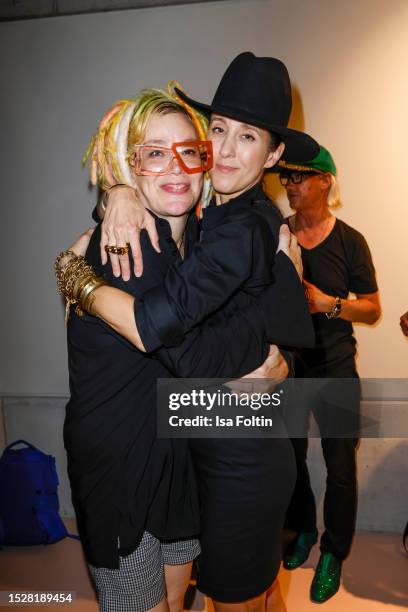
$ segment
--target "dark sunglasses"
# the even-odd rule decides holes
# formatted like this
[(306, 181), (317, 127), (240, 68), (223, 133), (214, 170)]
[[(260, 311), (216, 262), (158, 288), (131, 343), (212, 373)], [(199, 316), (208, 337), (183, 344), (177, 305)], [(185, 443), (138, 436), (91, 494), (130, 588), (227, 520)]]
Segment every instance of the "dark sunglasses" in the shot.
[(323, 173), (316, 171), (304, 172), (296, 171), (291, 172), (279, 173), (279, 178), (281, 185), (285, 187), (291, 182), (294, 184), (300, 184), (307, 177), (318, 175)]

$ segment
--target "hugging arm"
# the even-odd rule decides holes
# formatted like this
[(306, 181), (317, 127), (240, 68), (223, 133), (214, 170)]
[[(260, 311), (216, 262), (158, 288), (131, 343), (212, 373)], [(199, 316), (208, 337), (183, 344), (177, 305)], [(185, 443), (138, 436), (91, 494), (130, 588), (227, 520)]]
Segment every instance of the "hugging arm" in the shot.
[[(261, 365), (268, 356), (269, 348), (259, 308), (255, 301), (246, 308), (229, 313), (222, 309), (198, 325), (183, 337), (181, 343), (171, 348), (162, 347), (153, 354), (173, 375), (185, 378), (217, 377), (221, 378), (238, 377), (248, 373)], [(118, 310), (113, 308), (113, 302), (110, 316), (115, 318), (116, 332), (119, 325), (124, 329), (135, 327), (133, 312), (126, 307), (126, 302), (134, 300), (137, 305), (140, 301), (137, 296), (141, 293), (141, 281), (133, 274), (127, 283), (115, 277), (108, 266), (104, 273), (111, 287), (121, 295), (114, 298), (114, 302), (118, 302)], [(146, 269), (145, 273), (153, 284), (162, 282), (166, 272), (164, 268)], [(128, 340), (133, 341), (132, 337), (125, 334)]]
[[(174, 346), (181, 342), (185, 333), (208, 314), (218, 309), (249, 275), (249, 264), (241, 266), (231, 260), (231, 265), (221, 266), (221, 261), (213, 255), (217, 248), (204, 249), (198, 244), (198, 258), (186, 260), (183, 264), (188, 264), (185, 269), (186, 273), (180, 274), (181, 266), (173, 265), (167, 273), (163, 285), (149, 289), (141, 299), (135, 299), (132, 295), (110, 286), (100, 286), (93, 294), (92, 312), (135, 345), (140, 351), (151, 352), (163, 345)], [(250, 248), (250, 239), (247, 235), (246, 248)], [(186, 320), (182, 316), (187, 313)]]
[[(265, 238), (258, 222), (249, 214), (245, 214), (240, 217), (220, 223), (209, 230), (204, 229), (204, 240), (195, 245), (192, 252), (186, 260), (178, 262), (170, 267), (162, 285), (155, 287), (143, 295), (143, 300), (135, 302), (135, 318), (140, 336), (147, 352), (155, 350), (161, 346), (175, 346), (180, 343), (185, 333), (225, 304), (236, 291), (249, 283), (255, 288), (257, 294), (273, 280), (272, 266), (274, 253), (263, 247)], [(254, 265), (263, 252), (267, 252), (268, 265)], [(256, 268), (260, 273), (253, 273)]]
[[(209, 287), (218, 297), (220, 290), (224, 296), (227, 292), (226, 284), (219, 273), (219, 268), (226, 266), (225, 257), (211, 259), (210, 253), (210, 262), (204, 266), (204, 271), (195, 274), (194, 264), (190, 264), (191, 286), (183, 278), (186, 261), (180, 269), (175, 268), (166, 286), (155, 289), (147, 296), (147, 301), (138, 302), (136, 316), (146, 349), (151, 352), (164, 344), (173, 345), (181, 341), (182, 333), (188, 326), (188, 318), (191, 314), (191, 309), (204, 306), (210, 311), (208, 291), (197, 295), (202, 275), (207, 271), (216, 273)], [(277, 342), (292, 346), (306, 347), (314, 345), (314, 334), (303, 291), (290, 260), (281, 251), (283, 247), (301, 275), (301, 262), (297, 245), (293, 248), (293, 236), (284, 233), (280, 232), (279, 248), (273, 272), (275, 283), (262, 293), (260, 299), (260, 308), (268, 338), (271, 343)], [(102, 236), (110, 234), (113, 242), (122, 244), (127, 241), (126, 227), (138, 227), (140, 215), (152, 219), (133, 189), (126, 187), (117, 187), (109, 192), (107, 214), (102, 225)], [(232, 263), (230, 268), (232, 289), (237, 282), (242, 281), (248, 271), (243, 268), (244, 254), (242, 228), (238, 225), (230, 225), (228, 234), (229, 244), (224, 250)], [(193, 300), (186, 299), (192, 286), (197, 290)], [(125, 254), (128, 272), (122, 276), (129, 278), (130, 263)], [(213, 250), (218, 248), (216, 236), (212, 243)], [(123, 273), (123, 262), (114, 262), (111, 255), (112, 266), (121, 264)], [(136, 265), (136, 255), (132, 248), (133, 259)], [(196, 249), (201, 250), (203, 245), (198, 245)], [(119, 273), (119, 268), (114, 273), (116, 277)], [(246, 253), (250, 259), (253, 253)], [(231, 238), (234, 248), (230, 248)], [(103, 250), (103, 237), (100, 244)]]
[[(246, 374), (263, 364), (268, 355), (270, 347), (266, 339), (264, 326), (258, 304), (254, 301), (242, 310), (236, 310), (232, 313), (222, 309), (210, 316), (183, 337), (180, 346), (169, 348), (162, 347), (154, 354), (173, 375), (181, 377), (212, 377), (227, 378), (238, 377)], [(134, 274), (127, 283), (115, 276), (110, 266), (104, 267), (104, 275), (109, 284), (118, 289), (124, 290), (127, 295), (122, 295), (120, 300), (136, 298), (141, 294), (142, 287), (151, 286), (162, 282), (166, 274), (166, 266), (155, 265), (145, 270), (146, 278), (140, 280)], [(96, 265), (96, 270), (103, 270), (99, 264), (96, 249), (100, 231), (100, 226), (94, 236), (88, 256)], [(147, 262), (159, 259), (152, 252), (148, 239), (145, 235), (141, 245)], [(115, 323), (125, 326), (134, 323), (133, 313), (125, 315), (120, 315)], [(132, 319), (127, 324), (118, 320), (123, 317)]]
[[(264, 333), (267, 341), (273, 344), (277, 343), (292, 346), (313, 346), (314, 337), (313, 330), (302, 287), (294, 267), (288, 257), (281, 251), (276, 257), (274, 271), (275, 283), (266, 288), (260, 295), (253, 299), (253, 313), (250, 309), (244, 315), (249, 323), (249, 327), (259, 324), (258, 334)], [(134, 302), (141, 304), (131, 294), (111, 286), (100, 286), (93, 294), (92, 312), (138, 348), (143, 351), (145, 347), (139, 333), (134, 316)], [(86, 238), (86, 245), (83, 245), (84, 235), (70, 248), (78, 255), (82, 255), (90, 238)], [(239, 320), (232, 317), (230, 321), (232, 330), (239, 330)], [(218, 350), (216, 338), (214, 331), (208, 323), (213, 339), (215, 349)], [(181, 350), (181, 355), (187, 357), (189, 353)], [(237, 337), (233, 331), (233, 339)], [(175, 359), (180, 358), (174, 353)], [(152, 350), (159, 348), (155, 346)], [(247, 343), (243, 342), (242, 347)]]
[[(180, 345), (170, 349), (161, 348), (155, 355), (174, 374), (183, 377), (238, 377), (246, 374), (262, 364), (262, 368), (255, 376), (260, 377), (279, 377), (282, 370), (282, 358), (275, 348), (275, 359), (268, 354), (270, 348), (265, 333), (265, 319), (258, 299), (254, 300), (243, 309), (228, 313), (221, 310), (188, 333)], [(137, 279), (133, 277), (130, 283), (125, 283), (114, 277), (108, 267), (105, 271), (107, 281), (116, 286), (104, 286), (95, 291), (96, 300), (93, 306), (93, 312), (107, 323), (113, 329), (134, 344), (135, 328), (133, 313), (134, 295), (140, 292)], [(84, 235), (73, 245), (72, 250), (79, 255), (84, 254), (89, 241), (89, 235)], [(100, 292), (108, 292), (102, 300), (97, 297)], [(101, 317), (101, 309), (96, 306), (102, 302), (104, 315)], [(268, 365), (269, 369), (265, 369), (264, 359)], [(98, 239), (98, 231), (94, 237), (94, 241)], [(126, 288), (125, 292), (119, 287)]]
[(231, 315), (221, 310), (207, 319), (185, 335), (181, 344), (175, 347), (169, 348), (162, 347), (154, 354), (173, 375), (184, 378), (202, 378), (206, 377), (223, 378), (233, 378), (240, 377), (259, 367), (267, 358), (270, 346), (267, 340), (263, 323), (261, 319), (258, 305), (255, 301), (244, 309), (236, 311)]
[[(211, 272), (213, 277), (209, 296), (200, 283), (200, 268), (195, 268), (196, 263), (193, 259), (185, 277), (185, 266), (172, 267), (166, 277), (164, 284), (148, 292), (140, 302), (135, 302), (135, 317), (139, 333), (147, 352), (154, 350), (161, 346), (177, 346), (188, 329), (194, 325), (194, 316), (198, 313), (207, 312), (216, 309), (215, 304), (220, 295), (228, 296), (234, 283), (238, 285), (239, 273), (234, 274), (231, 268), (225, 278), (222, 271), (214, 268)], [(293, 263), (285, 253), (281, 251), (277, 253), (272, 271), (273, 283), (268, 283), (268, 279), (264, 279), (264, 290), (255, 298), (259, 312), (253, 315), (259, 317), (269, 343), (302, 348), (314, 346), (314, 330), (303, 288)], [(242, 278), (248, 272), (243, 267)], [(190, 263), (188, 259), (184, 264)]]
[[(258, 367), (266, 358), (270, 344), (277, 344), (295, 347), (313, 347), (315, 342), (314, 331), (303, 289), (291, 260), (283, 253), (278, 253), (274, 268), (275, 282), (264, 290), (245, 307), (229, 315), (222, 309), (186, 334), (181, 344), (172, 348), (161, 347), (155, 354), (166, 367), (178, 377), (239, 377)], [(290, 352), (284, 352), (284, 358), (290, 363)], [(287, 325), (288, 317), (291, 321), (291, 325)]]

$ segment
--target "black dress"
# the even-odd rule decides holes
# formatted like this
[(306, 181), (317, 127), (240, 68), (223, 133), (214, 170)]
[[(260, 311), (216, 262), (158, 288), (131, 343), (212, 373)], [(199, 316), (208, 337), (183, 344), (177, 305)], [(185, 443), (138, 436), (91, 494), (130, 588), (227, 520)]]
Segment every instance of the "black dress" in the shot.
[[(198, 587), (205, 593), (218, 601), (237, 602), (252, 598), (267, 590), (277, 575), (281, 559), (282, 531), (286, 509), (290, 500), (296, 476), (293, 449), (288, 439), (257, 439), (203, 439), (190, 441), (198, 482), (201, 507), (201, 554)], [(260, 187), (256, 186), (222, 207), (210, 206), (204, 213), (201, 242), (194, 247), (192, 254), (185, 262), (172, 267), (167, 275), (164, 286), (145, 293), (142, 304), (136, 303), (136, 318), (139, 332), (146, 347), (154, 348), (161, 344), (176, 344), (185, 332), (222, 305), (224, 310), (231, 315), (263, 295), (262, 291), (273, 281), (273, 268), (279, 228), (282, 222), (281, 214), (269, 202)], [(298, 278), (298, 293), (294, 301), (289, 299), (279, 321), (281, 342), (292, 340), (291, 334), (298, 320), (302, 321), (295, 340), (298, 345), (310, 346), (313, 341), (310, 318)], [(297, 276), (292, 266), (280, 281), (283, 295), (291, 283), (290, 274)], [(264, 314), (268, 318), (267, 303), (259, 300)]]

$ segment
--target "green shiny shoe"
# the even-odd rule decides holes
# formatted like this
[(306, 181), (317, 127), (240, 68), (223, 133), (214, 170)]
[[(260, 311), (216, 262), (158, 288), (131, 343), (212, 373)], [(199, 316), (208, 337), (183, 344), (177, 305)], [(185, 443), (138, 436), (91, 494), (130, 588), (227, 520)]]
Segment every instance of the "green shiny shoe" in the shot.
[(312, 532), (304, 532), (299, 534), (289, 546), (283, 558), (283, 565), (286, 570), (294, 570), (303, 564), (307, 559), (314, 544), (316, 543), (318, 535), (317, 531)]
[(336, 594), (340, 586), (341, 568), (342, 566), (341, 561), (337, 559), (334, 555), (328, 552), (323, 552), (320, 557), (311, 586), (310, 596), (312, 601), (316, 603), (322, 603), (326, 601)]

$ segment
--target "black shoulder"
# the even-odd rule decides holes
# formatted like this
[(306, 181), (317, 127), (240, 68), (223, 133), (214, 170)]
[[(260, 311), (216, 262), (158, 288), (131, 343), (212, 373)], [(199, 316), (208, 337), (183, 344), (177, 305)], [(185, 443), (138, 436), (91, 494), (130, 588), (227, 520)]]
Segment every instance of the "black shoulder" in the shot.
[(363, 234), (343, 221), (344, 220), (337, 219), (337, 222), (339, 231), (343, 236), (346, 241), (350, 244), (362, 244), (366, 246), (367, 242)]
[(272, 233), (273, 241), (277, 244), (279, 237), (279, 230), (281, 226), (284, 221), (283, 217), (278, 207), (268, 199), (263, 200), (256, 200), (253, 204), (252, 209), (259, 218), (263, 219), (264, 224), (270, 229), (268, 230)]

